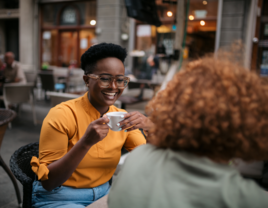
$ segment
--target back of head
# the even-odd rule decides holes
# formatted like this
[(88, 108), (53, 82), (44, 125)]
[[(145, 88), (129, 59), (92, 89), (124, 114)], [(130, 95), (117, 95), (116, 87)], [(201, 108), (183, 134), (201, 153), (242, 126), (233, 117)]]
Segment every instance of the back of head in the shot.
[(84, 70), (85, 74), (88, 74), (93, 72), (96, 66), (97, 61), (98, 61), (105, 58), (113, 57), (117, 58), (122, 61), (123, 64), (127, 54), (127, 53), (125, 49), (118, 45), (110, 43), (101, 43), (91, 46), (81, 57), (81, 68)]
[(250, 72), (236, 64), (226, 60), (222, 60), (211, 57), (207, 57), (191, 63), (190, 63), (173, 78), (169, 83), (166, 89), (162, 91), (147, 105), (146, 110), (155, 124), (148, 137), (149, 142), (159, 147), (185, 151), (198, 155), (206, 156), (216, 160), (227, 160), (238, 157), (245, 160), (264, 159), (268, 157), (268, 143), (267, 139), (268, 133), (268, 92), (267, 87), (256, 74)]

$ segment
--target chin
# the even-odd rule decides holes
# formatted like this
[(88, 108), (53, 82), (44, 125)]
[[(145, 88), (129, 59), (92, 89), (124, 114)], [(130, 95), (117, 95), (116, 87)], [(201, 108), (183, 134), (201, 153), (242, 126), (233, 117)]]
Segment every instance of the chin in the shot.
[(112, 100), (114, 101), (108, 101), (104, 102), (107, 103), (105, 104), (109, 106), (114, 105), (114, 104), (116, 100)]

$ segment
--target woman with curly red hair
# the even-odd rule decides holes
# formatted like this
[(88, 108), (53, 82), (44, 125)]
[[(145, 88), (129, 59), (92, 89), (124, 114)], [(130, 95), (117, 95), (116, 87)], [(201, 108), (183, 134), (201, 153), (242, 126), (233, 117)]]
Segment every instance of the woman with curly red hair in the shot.
[(165, 90), (161, 91), (147, 106), (147, 112), (155, 125), (149, 132), (147, 139), (150, 143), (136, 148), (128, 157), (121, 171), (114, 182), (109, 195), (108, 203), (110, 208), (129, 207), (150, 208), (167, 207), (198, 208), (202, 207), (211, 208), (231, 207), (238, 208), (258, 208), (268, 207), (268, 194), (253, 181), (245, 179), (232, 167), (227, 163), (234, 158), (240, 158), (246, 161), (268, 159), (268, 90), (257, 75), (229, 61), (208, 57), (190, 63), (174, 77)]

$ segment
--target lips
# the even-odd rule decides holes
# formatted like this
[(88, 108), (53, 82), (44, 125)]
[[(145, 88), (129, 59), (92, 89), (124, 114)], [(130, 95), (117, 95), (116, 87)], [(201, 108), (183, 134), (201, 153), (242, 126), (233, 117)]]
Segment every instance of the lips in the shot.
[(117, 92), (101, 92), (104, 94), (105, 98), (110, 100), (114, 100), (115, 96), (116, 96)]

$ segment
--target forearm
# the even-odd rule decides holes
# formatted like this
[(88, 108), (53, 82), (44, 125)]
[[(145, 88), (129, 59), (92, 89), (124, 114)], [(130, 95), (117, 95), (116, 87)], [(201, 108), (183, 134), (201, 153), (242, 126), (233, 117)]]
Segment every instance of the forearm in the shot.
[(85, 146), (84, 140), (82, 137), (71, 150), (60, 159), (54, 162), (49, 165), (48, 166), (49, 171), (48, 180), (42, 181), (42, 185), (46, 190), (50, 191), (58, 186), (62, 185), (70, 177), (86, 154), (91, 147), (92, 146), (86, 145)]

